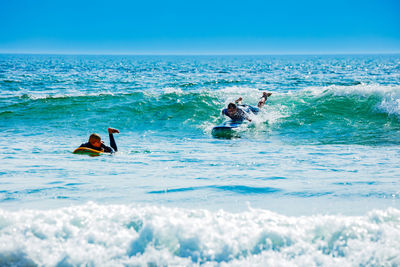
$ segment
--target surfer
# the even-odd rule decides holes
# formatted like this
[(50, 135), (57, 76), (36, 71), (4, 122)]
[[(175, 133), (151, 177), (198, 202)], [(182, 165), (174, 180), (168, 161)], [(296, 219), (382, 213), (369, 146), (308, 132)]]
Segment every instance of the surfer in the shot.
[(109, 137), (110, 141), (110, 145), (111, 147), (105, 145), (103, 141), (101, 141), (101, 137), (99, 135), (95, 133), (91, 134), (87, 143), (83, 143), (80, 147), (90, 148), (91, 149), (99, 151), (104, 152), (110, 153), (117, 152), (117, 147), (113, 134), (115, 133), (119, 133), (119, 130), (112, 128), (108, 128)]
[(242, 97), (238, 98), (235, 102), (236, 103), (229, 103), (227, 108), (226, 108), (222, 110), (222, 114), (227, 116), (233, 120), (234, 121), (240, 121), (247, 120), (251, 122), (251, 118), (250, 120), (249, 115), (251, 113), (255, 114), (255, 115), (259, 113), (260, 109), (264, 106), (267, 99), (273, 93), (269, 93), (263, 92), (263, 94), (259, 102), (258, 103), (257, 107), (254, 107), (250, 105), (243, 105), (242, 102)]

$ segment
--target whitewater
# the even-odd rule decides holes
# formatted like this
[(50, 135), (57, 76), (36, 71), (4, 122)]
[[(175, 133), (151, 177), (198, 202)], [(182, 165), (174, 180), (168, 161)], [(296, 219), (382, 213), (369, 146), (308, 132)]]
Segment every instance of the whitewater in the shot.
[[(290, 56), (70, 56), (48, 55), (0, 55), (0, 266), (310, 266), (400, 266), (400, 59), (400, 55)], [(273, 93), (261, 113), (242, 125), (233, 138), (214, 138), (211, 128), (227, 120), (221, 114), (222, 109), (239, 97), (247, 104), (256, 105), (263, 91)], [(122, 133), (114, 135), (119, 149), (116, 154), (93, 157), (71, 153), (94, 132), (100, 134), (108, 146), (107, 127), (117, 128)]]

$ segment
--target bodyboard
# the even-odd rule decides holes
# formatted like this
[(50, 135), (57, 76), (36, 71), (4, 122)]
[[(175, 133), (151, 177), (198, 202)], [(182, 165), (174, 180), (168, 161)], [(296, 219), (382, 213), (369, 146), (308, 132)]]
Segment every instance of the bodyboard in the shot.
[(216, 137), (233, 137), (236, 133), (235, 129), (236, 129), (241, 126), (242, 122), (243, 121), (230, 121), (232, 120), (224, 122), (220, 125), (213, 127), (212, 131), (212, 135)]
[(99, 156), (103, 153), (105, 152), (101, 151), (100, 151), (85, 147), (80, 147), (76, 149), (72, 152), (75, 154), (81, 154), (93, 156)]

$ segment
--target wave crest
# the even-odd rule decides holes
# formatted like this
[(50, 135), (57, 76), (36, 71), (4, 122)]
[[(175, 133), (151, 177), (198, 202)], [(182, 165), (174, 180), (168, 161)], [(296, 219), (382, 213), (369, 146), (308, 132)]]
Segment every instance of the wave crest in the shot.
[[(243, 103), (256, 105), (260, 98), (262, 91), (254, 88), (230, 86), (219, 90), (204, 90), (190, 91), (167, 87), (158, 92), (138, 91), (127, 93), (103, 93), (92, 95), (31, 97), (31, 96), (3, 101), (0, 111), (0, 117), (10, 120), (15, 120), (15, 124), (22, 125), (45, 121), (51, 124), (72, 124), (85, 128), (93, 128), (91, 121), (97, 120), (101, 127), (108, 127), (109, 122), (125, 131), (151, 131), (180, 133), (184, 131), (190, 134), (210, 134), (212, 127), (221, 123), (226, 119), (221, 114), (221, 109), (239, 97), (243, 97)], [(400, 144), (400, 88), (395, 86), (357, 85), (355, 86), (341, 86), (313, 87), (299, 91), (283, 92), (274, 92), (258, 116), (253, 116), (249, 132), (246, 126), (242, 132), (259, 135), (277, 134), (281, 140), (297, 140), (301, 143), (329, 143), (384, 144)]]

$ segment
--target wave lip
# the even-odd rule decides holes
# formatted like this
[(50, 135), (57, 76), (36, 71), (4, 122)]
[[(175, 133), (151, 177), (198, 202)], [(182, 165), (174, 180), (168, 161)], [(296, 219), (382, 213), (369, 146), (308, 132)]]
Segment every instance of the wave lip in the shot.
[[(148, 92), (143, 90), (128, 92), (113, 92), (103, 91), (95, 93), (71, 92), (61, 95), (24, 95), (19, 98), (11, 98), (4, 100), (0, 107), (0, 116), (18, 127), (40, 125), (45, 121), (52, 125), (69, 124), (73, 123), (85, 128), (93, 127), (87, 118), (95, 118), (101, 115), (104, 121), (113, 121), (115, 126), (125, 131), (143, 131), (152, 130), (165, 133), (196, 135), (201, 134), (210, 135), (213, 127), (223, 122), (220, 110), (237, 97), (242, 96), (246, 104), (256, 104), (261, 94), (260, 90), (246, 87), (231, 86), (218, 90), (184, 91), (180, 89), (165, 87), (162, 91)], [(361, 84), (354, 86), (342, 86), (312, 87), (305, 90), (293, 91), (288, 93), (274, 92), (260, 114), (252, 117), (252, 123), (238, 134), (245, 136), (260, 136), (275, 135), (284, 142), (299, 144), (347, 144), (370, 145), (396, 145), (400, 143), (400, 88), (395, 86), (367, 85)]]
[(400, 211), (392, 208), (372, 211), (363, 216), (319, 215), (296, 217), (283, 216), (266, 210), (252, 209), (239, 213), (231, 213), (223, 211), (212, 212), (205, 210), (190, 210), (152, 206), (140, 207), (121, 205), (100, 205), (89, 203), (84, 205), (45, 211), (26, 210), (15, 212), (0, 210), (0, 262), (5, 265), (21, 264), (26, 266), (45, 265), (111, 265), (115, 266), (138, 265), (168, 265), (195, 266), (199, 265), (218, 266), (227, 264), (231, 266), (255, 265), (262, 266), (293, 266), (316, 265), (331, 266), (340, 264), (346, 266), (396, 266), (400, 264)]

